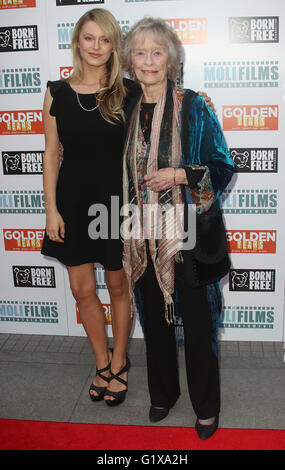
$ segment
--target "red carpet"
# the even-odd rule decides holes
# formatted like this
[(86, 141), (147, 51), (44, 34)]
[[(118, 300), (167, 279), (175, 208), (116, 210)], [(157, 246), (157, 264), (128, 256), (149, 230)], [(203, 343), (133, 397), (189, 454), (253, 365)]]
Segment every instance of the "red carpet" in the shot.
[(107, 425), (64, 423), (22, 420), (0, 420), (0, 450), (7, 450), (178, 450), (285, 450), (285, 431), (274, 430), (238, 429), (219, 429), (212, 438), (206, 441), (201, 441), (197, 436), (194, 428), (171, 427)]

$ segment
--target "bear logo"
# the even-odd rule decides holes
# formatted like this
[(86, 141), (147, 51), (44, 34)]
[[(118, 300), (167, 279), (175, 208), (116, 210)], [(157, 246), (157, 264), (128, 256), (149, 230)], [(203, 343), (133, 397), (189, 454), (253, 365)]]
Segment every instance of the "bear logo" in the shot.
[(11, 46), (13, 45), (9, 44), (11, 34), (9, 30), (4, 31), (0, 32), (0, 47), (6, 48), (7, 47), (13, 47)]
[(14, 155), (4, 154), (3, 157), (4, 159), (6, 172), (9, 173), (9, 169), (11, 171), (15, 171), (19, 169), (20, 157), (18, 154)]
[(231, 274), (231, 278), (232, 288), (238, 287), (236, 288), (239, 288), (248, 287), (247, 283), (248, 279), (248, 272), (238, 273), (236, 271), (232, 271)]
[(232, 19), (230, 23), (231, 27), (231, 32), (232, 38), (240, 40), (248, 39), (249, 37), (248, 33), (249, 27), (249, 20), (239, 21)]
[(19, 269), (17, 266), (15, 269), (14, 267), (14, 271), (16, 282), (16, 284), (19, 286), (28, 285), (26, 284), (31, 284), (31, 282), (29, 278), (30, 271), (28, 268), (24, 269)]
[(250, 168), (250, 166), (248, 164), (249, 157), (249, 153), (248, 151), (244, 151), (243, 153), (238, 152), (235, 150), (234, 149), (231, 153), (231, 155), (235, 164), (237, 167), (242, 169), (245, 168)]

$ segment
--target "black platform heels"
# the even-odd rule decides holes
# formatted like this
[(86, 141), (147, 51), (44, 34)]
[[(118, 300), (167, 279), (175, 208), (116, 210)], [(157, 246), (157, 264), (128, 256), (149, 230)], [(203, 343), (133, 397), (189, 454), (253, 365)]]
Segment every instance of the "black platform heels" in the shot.
[(110, 375), (109, 382), (112, 380), (116, 380), (122, 384), (126, 386), (126, 389), (116, 392), (111, 391), (106, 388), (105, 391), (105, 395), (107, 395), (113, 397), (113, 399), (106, 399), (105, 401), (108, 406), (116, 406), (120, 404), (125, 400), (126, 394), (128, 390), (128, 382), (123, 379), (119, 376), (128, 371), (130, 367), (130, 361), (127, 355), (126, 360), (126, 365), (116, 374), (114, 374), (110, 369)]
[[(103, 387), (101, 386), (97, 386), (92, 382), (90, 386), (89, 391), (89, 395), (92, 401), (99, 401), (103, 399), (107, 386)], [(103, 372), (106, 372), (110, 370), (111, 364), (111, 360), (106, 367), (101, 369), (96, 369), (96, 377), (97, 375), (108, 384), (110, 380), (110, 377), (103, 376)], [(92, 395), (94, 394), (90, 393), (91, 391), (95, 391), (98, 395)], [(110, 352), (113, 353), (113, 349), (110, 349)]]

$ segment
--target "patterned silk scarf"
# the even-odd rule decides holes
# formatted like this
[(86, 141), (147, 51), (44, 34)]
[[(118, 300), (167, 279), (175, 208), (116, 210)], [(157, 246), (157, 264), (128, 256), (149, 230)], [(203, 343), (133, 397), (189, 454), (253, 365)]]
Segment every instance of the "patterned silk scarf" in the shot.
[[(174, 186), (167, 190), (157, 193), (148, 188), (142, 189), (138, 182), (138, 173), (141, 169), (141, 159), (146, 157), (142, 153), (140, 139), (142, 135), (140, 127), (140, 116), (141, 98), (133, 111), (130, 121), (124, 155), (124, 207), (128, 215), (127, 207), (136, 208), (136, 214), (132, 221), (138, 223), (139, 229), (131, 235), (124, 233), (124, 247), (123, 264), (129, 284), (133, 308), (131, 312), (135, 312), (134, 298), (133, 293), (136, 281), (140, 278), (146, 268), (147, 263), (146, 246), (146, 237), (148, 240), (150, 253), (159, 285), (164, 297), (166, 319), (169, 324), (174, 320), (174, 304), (172, 295), (174, 291), (174, 259), (178, 257), (183, 245), (179, 223), (183, 209), (182, 193), (179, 185)], [(151, 173), (165, 167), (179, 168), (181, 162), (180, 117), (182, 94), (176, 88), (173, 83), (168, 83), (161, 98), (155, 107), (153, 117), (149, 151), (147, 162), (147, 173)]]

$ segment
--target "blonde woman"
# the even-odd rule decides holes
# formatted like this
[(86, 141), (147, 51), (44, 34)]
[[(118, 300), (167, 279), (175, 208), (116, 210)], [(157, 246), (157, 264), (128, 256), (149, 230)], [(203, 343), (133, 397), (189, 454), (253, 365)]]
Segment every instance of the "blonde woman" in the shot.
[[(95, 401), (104, 399), (108, 405), (117, 405), (125, 399), (127, 388), (127, 374), (129, 363), (126, 353), (128, 339), (132, 323), (127, 283), (122, 266), (122, 247), (118, 233), (111, 233), (111, 205), (118, 208), (122, 184), (122, 157), (125, 116), (123, 108), (127, 92), (136, 88), (132, 81), (123, 79), (120, 63), (122, 36), (118, 23), (109, 11), (100, 8), (89, 11), (80, 18), (74, 30), (72, 44), (74, 71), (69, 80), (48, 82), (44, 103), (45, 149), (43, 178), (46, 207), (46, 231), (42, 251), (44, 255), (54, 257), (67, 266), (72, 293), (78, 305), (80, 316), (94, 352), (97, 370), (89, 391), (91, 399)], [(111, 301), (114, 350), (108, 350), (103, 307), (97, 295), (94, 268), (94, 262), (102, 264), (105, 269), (107, 285)], [(95, 203), (109, 217), (101, 224), (106, 232), (97, 234), (91, 223), (96, 213)], [(59, 167), (58, 147), (60, 142), (64, 148), (63, 161)]]

